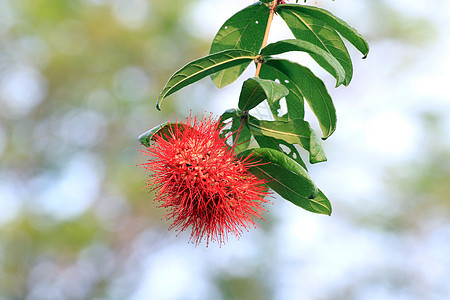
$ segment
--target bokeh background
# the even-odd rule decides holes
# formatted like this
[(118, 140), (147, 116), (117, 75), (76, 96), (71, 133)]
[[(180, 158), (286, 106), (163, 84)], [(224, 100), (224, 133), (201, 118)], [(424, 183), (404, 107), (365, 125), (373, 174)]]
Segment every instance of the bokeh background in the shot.
[[(371, 52), (365, 61), (350, 47), (356, 71), (350, 87), (333, 88), (333, 79), (304, 56), (298, 56), (324, 80), (335, 102), (339, 119), (337, 132), (324, 144), (329, 161), (310, 167), (313, 177), (332, 201), (334, 211), (331, 217), (311, 214), (281, 199), (275, 199), (260, 226), (220, 247), (188, 244), (189, 234), (167, 231), (169, 223), (163, 219), (164, 212), (153, 204), (153, 195), (142, 189), (148, 175), (136, 165), (146, 160), (138, 152), (137, 135), (171, 118), (210, 112), (220, 116), (224, 109), (236, 107), (241, 83), (245, 78), (222, 90), (217, 90), (208, 78), (168, 98), (161, 113), (155, 110), (155, 99), (171, 74), (187, 62), (207, 54), (215, 32), (226, 19), (254, 0), (207, 1), (203, 0), (164, 1), (146, 0), (0, 0), (0, 299), (58, 300), (63, 299), (154, 299), (158, 300), (299, 299), (347, 300), (392, 299), (450, 299), (450, 98), (449, 94), (450, 68), (450, 2), (439, 0), (369, 0), (307, 1), (328, 9), (358, 29), (370, 42)], [(276, 18), (270, 37), (272, 41), (290, 36), (286, 27)]]

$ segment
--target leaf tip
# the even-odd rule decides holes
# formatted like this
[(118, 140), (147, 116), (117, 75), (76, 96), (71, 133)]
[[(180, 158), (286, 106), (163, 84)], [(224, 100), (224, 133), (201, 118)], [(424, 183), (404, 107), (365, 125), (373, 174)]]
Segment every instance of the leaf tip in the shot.
[(313, 164), (325, 162), (327, 161), (327, 159), (323, 153), (322, 155), (313, 157), (310, 154), (310, 158), (309, 160), (310, 164)]
[(147, 147), (151, 146), (150, 145), (147, 138), (147, 132), (144, 133), (140, 135), (139, 134), (138, 140), (141, 144)]
[(335, 128), (331, 128), (333, 129), (329, 129), (331, 130), (325, 133), (324, 131), (324, 136), (321, 137), (321, 140), (325, 141), (326, 140), (334, 133), (336, 129)]

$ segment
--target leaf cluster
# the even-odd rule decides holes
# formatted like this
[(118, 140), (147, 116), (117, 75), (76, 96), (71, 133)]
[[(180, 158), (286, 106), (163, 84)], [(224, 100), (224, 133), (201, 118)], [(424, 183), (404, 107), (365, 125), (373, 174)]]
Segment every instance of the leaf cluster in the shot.
[[(320, 125), (323, 141), (331, 136), (336, 128), (336, 111), (332, 100), (323, 81), (308, 68), (296, 62), (276, 57), (287, 52), (305, 52), (336, 80), (336, 87), (349, 84), (353, 75), (352, 61), (345, 44), (344, 39), (356, 48), (365, 58), (370, 50), (365, 38), (348, 24), (328, 11), (317, 7), (301, 4), (277, 4), (281, 1), (258, 1), (236, 13), (223, 24), (214, 38), (209, 55), (189, 63), (172, 75), (157, 100), (157, 108), (160, 109), (163, 100), (173, 93), (208, 76), (218, 88), (222, 88), (234, 82), (252, 62), (262, 65), (260, 71), (255, 77), (247, 79), (243, 84), (239, 98), (238, 108), (227, 110), (221, 117), (221, 122), (229, 122), (235, 138), (235, 149), (240, 157), (257, 156), (263, 164), (249, 169), (253, 174), (260, 178), (268, 180), (268, 186), (285, 199), (309, 211), (324, 214), (331, 215), (331, 204), (322, 191), (318, 189), (308, 173), (307, 168), (299, 153), (300, 147), (309, 153), (309, 163), (313, 164), (326, 161), (322, 143), (305, 118), (305, 101), (315, 115)], [(271, 17), (274, 13), (284, 21), (295, 38), (264, 45), (264, 40), (270, 27)], [(261, 120), (250, 114), (251, 110), (266, 100), (274, 120)], [(148, 145), (153, 135), (169, 125), (164, 124), (141, 135), (140, 140), (143, 144)], [(280, 116), (281, 102), (283, 98), (286, 102), (287, 112)]]

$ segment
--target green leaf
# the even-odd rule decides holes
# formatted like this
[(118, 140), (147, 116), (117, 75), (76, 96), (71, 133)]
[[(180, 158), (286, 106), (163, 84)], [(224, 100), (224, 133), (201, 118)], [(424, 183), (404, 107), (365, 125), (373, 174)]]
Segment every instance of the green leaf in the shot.
[(331, 215), (332, 211), (332, 207), (330, 201), (320, 189), (318, 190), (318, 194), (310, 203), (312, 208), (324, 214)]
[(320, 140), (311, 128), (308, 122), (300, 119), (296, 119), (285, 122), (286, 121), (271, 121), (259, 120), (255, 117), (249, 116), (248, 122), (250, 130), (253, 135), (263, 135), (272, 137), (283, 140), (289, 143), (299, 145), (309, 152), (310, 156), (310, 163), (314, 164), (315, 163), (326, 161), (326, 157)]
[(256, 155), (259, 161), (259, 165), (252, 167), (248, 170), (258, 178), (268, 180), (267, 185), (271, 188), (283, 198), (304, 209), (316, 213), (325, 214), (329, 215), (331, 212), (331, 206), (324, 199), (307, 172), (301, 166), (281, 152), (272, 149), (262, 148), (248, 150), (239, 154), (241, 156)]
[(231, 127), (226, 129), (222, 129), (220, 136), (227, 139), (230, 137), (230, 133), (232, 133), (232, 143), (237, 143), (234, 150), (238, 153), (244, 151), (249, 147), (250, 141), (252, 136), (248, 126), (247, 122), (243, 123), (239, 137), (236, 142), (237, 131), (239, 128), (244, 115), (242, 111), (238, 109), (228, 109), (221, 115), (220, 119), (221, 127), (226, 126), (225, 121), (231, 119)]
[(237, 132), (236, 132), (240, 126), (241, 122), (241, 118), (239, 117), (234, 117), (232, 123), (231, 130), (233, 133), (233, 143), (236, 143), (235, 150), (237, 153), (241, 152), (245, 150), (249, 147), (250, 141), (252, 136), (249, 128), (247, 122), (244, 122), (240, 132), (238, 140), (236, 141)]
[(345, 82), (345, 71), (339, 62), (336, 58), (326, 51), (319, 47), (309, 42), (296, 39), (289, 39), (270, 44), (261, 50), (261, 55), (275, 55), (287, 52), (294, 51), (301, 51), (305, 52), (322, 57), (323, 61), (330, 66), (325, 69), (333, 69), (332, 75), (336, 74), (337, 78), (337, 87)]
[[(298, 163), (304, 168), (307, 170), (307, 168), (300, 155), (300, 154), (297, 149), (294, 145), (286, 142), (286, 141), (272, 137), (258, 134), (255, 134), (254, 137), (258, 144), (261, 148), (269, 148), (277, 150), (287, 155)], [(286, 150), (281, 146), (285, 146)]]
[(328, 138), (335, 130), (337, 121), (335, 108), (330, 95), (328, 93), (326, 87), (322, 81), (317, 77), (307, 68), (291, 61), (285, 60), (270, 59), (265, 62), (264, 67), (269, 68), (274, 68), (280, 73), (284, 74), (288, 81), (295, 86), (307, 101), (311, 109), (318, 119), (323, 135), (323, 139)]
[(288, 94), (289, 90), (284, 86), (271, 80), (267, 80), (259, 78), (254, 77), (250, 78), (244, 82), (240, 95), (238, 107), (242, 110), (249, 110), (255, 107), (260, 103), (266, 99), (268, 100), (269, 104), (277, 102)]
[(300, 5), (286, 4), (278, 6), (278, 9), (285, 10), (283, 9), (293, 10), (302, 13), (302, 14), (311, 16), (317, 19), (319, 19), (338, 32), (346, 39), (357, 49), (364, 55), (363, 58), (366, 58), (369, 52), (369, 47), (368, 43), (362, 35), (354, 28), (349, 25), (341, 19), (335, 16), (327, 10), (312, 6)]
[(178, 127), (179, 130), (184, 128), (185, 125), (181, 123), (176, 123), (166, 122), (153, 128), (142, 134), (138, 137), (138, 139), (144, 146), (149, 147), (151, 142), (152, 141), (153, 141), (157, 134), (163, 137), (165, 137), (170, 134)]
[[(304, 101), (303, 96), (300, 90), (300, 86), (294, 81), (293, 81), (284, 74), (278, 70), (263, 63), (260, 74), (260, 78), (268, 79), (281, 82), (284, 86), (288, 88), (289, 94), (285, 98), (288, 112), (286, 116), (290, 119), (304, 119)], [(280, 108), (279, 105), (271, 105), (269, 104), (275, 119), (279, 119), (277, 111)]]
[(311, 191), (307, 197), (314, 198), (318, 195), (318, 191), (312, 179), (306, 169), (281, 151), (269, 148), (254, 148), (242, 152), (242, 155), (247, 156), (251, 155), (258, 158), (258, 160), (264, 158), (269, 160), (271, 164), (276, 164), (291, 172), (296, 174), (302, 177), (307, 181)]
[[(345, 71), (345, 78), (344, 85), (348, 85), (350, 82), (353, 75), (353, 68), (350, 56), (344, 43), (336, 30), (328, 26), (325, 22), (310, 15), (305, 14), (301, 11), (296, 10), (302, 5), (280, 5), (277, 10), (277, 11), (289, 27), (293, 34), (298, 39), (303, 40), (311, 43), (321, 48), (326, 51), (337, 59)], [(337, 82), (339, 82), (339, 76), (326, 60), (321, 56), (314, 54), (309, 55), (321, 66), (336, 78)]]
[[(231, 49), (240, 49), (247, 50), (253, 53), (258, 53), (262, 44), (269, 15), (269, 10), (266, 5), (257, 2), (249, 6), (238, 12), (225, 22), (219, 30), (215, 37), (211, 46), (210, 53), (214, 53)], [(212, 75), (211, 77), (214, 83), (218, 88), (222, 88), (236, 80), (244, 71), (250, 62), (228, 69), (222, 71)]]
[(257, 58), (252, 52), (245, 50), (226, 50), (221, 52), (215, 53), (191, 62), (172, 75), (157, 100), (156, 108), (160, 111), (160, 102), (166, 97), (182, 88), (194, 83), (207, 76), (219, 71), (235, 66), (250, 62)]

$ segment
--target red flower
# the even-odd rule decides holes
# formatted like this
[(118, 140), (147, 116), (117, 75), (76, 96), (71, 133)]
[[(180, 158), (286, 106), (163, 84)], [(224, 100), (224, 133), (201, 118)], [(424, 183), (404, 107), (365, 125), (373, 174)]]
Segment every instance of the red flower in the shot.
[(158, 190), (155, 201), (162, 202), (160, 206), (168, 209), (167, 219), (174, 220), (169, 229), (183, 231), (192, 226), (191, 241), (197, 245), (205, 238), (207, 246), (210, 241), (217, 241), (220, 245), (227, 240), (228, 232), (238, 237), (241, 233), (251, 227), (257, 227), (252, 218), (262, 218), (261, 214), (266, 210), (262, 208), (262, 204), (269, 201), (264, 199), (268, 192), (264, 185), (265, 181), (260, 180), (248, 172), (248, 168), (256, 164), (246, 159), (238, 159), (235, 153), (225, 142), (226, 138), (220, 136), (221, 127), (218, 122), (204, 116), (200, 122), (190, 117), (185, 122), (174, 125), (165, 134), (156, 136), (152, 145), (142, 152), (152, 158), (142, 165), (146, 170), (153, 172), (150, 176), (147, 187)]

